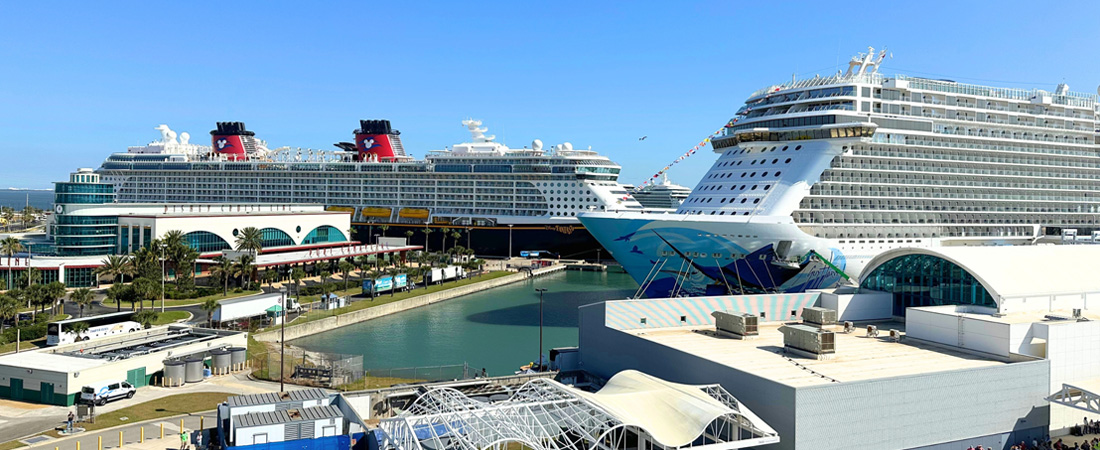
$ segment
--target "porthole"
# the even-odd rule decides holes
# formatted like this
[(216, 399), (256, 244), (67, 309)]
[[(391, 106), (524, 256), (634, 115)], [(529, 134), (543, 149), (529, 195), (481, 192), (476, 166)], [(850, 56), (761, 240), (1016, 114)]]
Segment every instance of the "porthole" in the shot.
[(741, 203), (746, 203), (747, 201), (747, 199), (743, 198), (742, 200), (741, 198)]
[(740, 188), (740, 190), (745, 190), (747, 186), (745, 185), (741, 185)]
[(775, 173), (775, 177), (776, 175), (777, 177), (781, 175), (781, 173), (782, 172), (778, 171)]
[(746, 176), (746, 175), (745, 173), (741, 173), (741, 176), (742, 178)]
[(787, 151), (789, 146), (784, 146), (782, 149), (782, 151)]
[(789, 163), (791, 162), (791, 158), (787, 158), (785, 161), (785, 163)]
[(758, 204), (760, 200), (759, 198), (755, 199), (754, 200), (754, 204)]
[(772, 164), (776, 164), (778, 161), (778, 159), (773, 159)]
[(750, 190), (756, 190), (757, 186), (758, 185), (753, 185)]
[(762, 175), (762, 177), (766, 177), (768, 176), (768, 172), (763, 172)]
[(755, 177), (756, 176), (756, 172), (752, 172), (749, 176), (751, 177)]
[(301, 232), (301, 226), (297, 226), (296, 228), (296, 232), (299, 233)]
[(763, 186), (764, 191), (765, 190), (768, 190), (770, 187), (770, 185), (767, 185)]
[(796, 151), (801, 150), (802, 146), (801, 145), (797, 145), (795, 149)]
[(238, 236), (239, 230), (237, 229), (233, 229), (232, 231), (232, 235), (235, 237)]

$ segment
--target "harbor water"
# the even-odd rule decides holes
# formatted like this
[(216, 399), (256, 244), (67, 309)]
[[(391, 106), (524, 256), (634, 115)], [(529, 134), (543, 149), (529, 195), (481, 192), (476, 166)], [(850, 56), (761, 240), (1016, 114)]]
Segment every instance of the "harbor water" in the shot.
[(54, 192), (51, 190), (0, 190), (0, 206), (9, 207), (19, 210), (28, 205), (47, 211), (51, 210), (54, 197)]
[(539, 297), (536, 288), (546, 288), (543, 299), (543, 354), (548, 354), (550, 348), (576, 346), (578, 342), (578, 306), (608, 300), (626, 298), (634, 294), (638, 286), (626, 273), (564, 271), (372, 320), (295, 340), (291, 344), (313, 351), (360, 355), (364, 355), (364, 366), (369, 369), (422, 367), (468, 363), (474, 369), (486, 368), (490, 375), (512, 374), (521, 365), (536, 360), (539, 341)]

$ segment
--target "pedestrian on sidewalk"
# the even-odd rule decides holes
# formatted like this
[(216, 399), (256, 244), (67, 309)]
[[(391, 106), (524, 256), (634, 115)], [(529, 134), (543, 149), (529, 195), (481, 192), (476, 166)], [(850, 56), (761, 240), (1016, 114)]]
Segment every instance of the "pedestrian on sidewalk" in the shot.
[(185, 430), (181, 430), (180, 434), (180, 438), (181, 442), (179, 450), (187, 450), (187, 433)]
[(68, 413), (66, 423), (66, 434), (70, 434), (73, 432), (75, 417), (71, 409)]

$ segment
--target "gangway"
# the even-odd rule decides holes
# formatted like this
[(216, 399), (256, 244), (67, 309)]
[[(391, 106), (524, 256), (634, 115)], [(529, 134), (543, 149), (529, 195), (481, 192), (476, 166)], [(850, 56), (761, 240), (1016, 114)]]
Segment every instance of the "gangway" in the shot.
[(1061, 389), (1046, 399), (1053, 404), (1059, 404), (1096, 414), (1100, 414), (1100, 395), (1084, 389), (1067, 384), (1063, 384)]

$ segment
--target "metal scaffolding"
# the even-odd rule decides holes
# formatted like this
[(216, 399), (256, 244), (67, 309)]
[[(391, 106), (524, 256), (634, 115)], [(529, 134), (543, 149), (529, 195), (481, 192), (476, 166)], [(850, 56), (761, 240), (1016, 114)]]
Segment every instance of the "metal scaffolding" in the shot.
[(1096, 414), (1100, 414), (1100, 395), (1068, 384), (1064, 384), (1059, 391), (1047, 398), (1052, 404), (1059, 404), (1083, 410)]
[[(619, 450), (629, 448), (727, 450), (779, 442), (777, 433), (718, 385), (688, 386), (703, 392), (707, 401), (715, 403), (722, 411), (715, 417), (706, 416), (710, 423), (690, 431), (695, 434), (684, 442), (662, 442), (634, 415), (603, 406), (597, 398), (600, 394), (586, 393), (549, 379), (535, 379), (525, 384), (507, 400), (491, 403), (474, 400), (451, 388), (436, 388), (427, 391), (416, 400), (408, 410), (396, 417), (380, 421), (378, 437), (381, 450), (504, 450), (518, 444), (534, 450)], [(648, 405), (657, 414), (671, 406), (657, 403)]]

